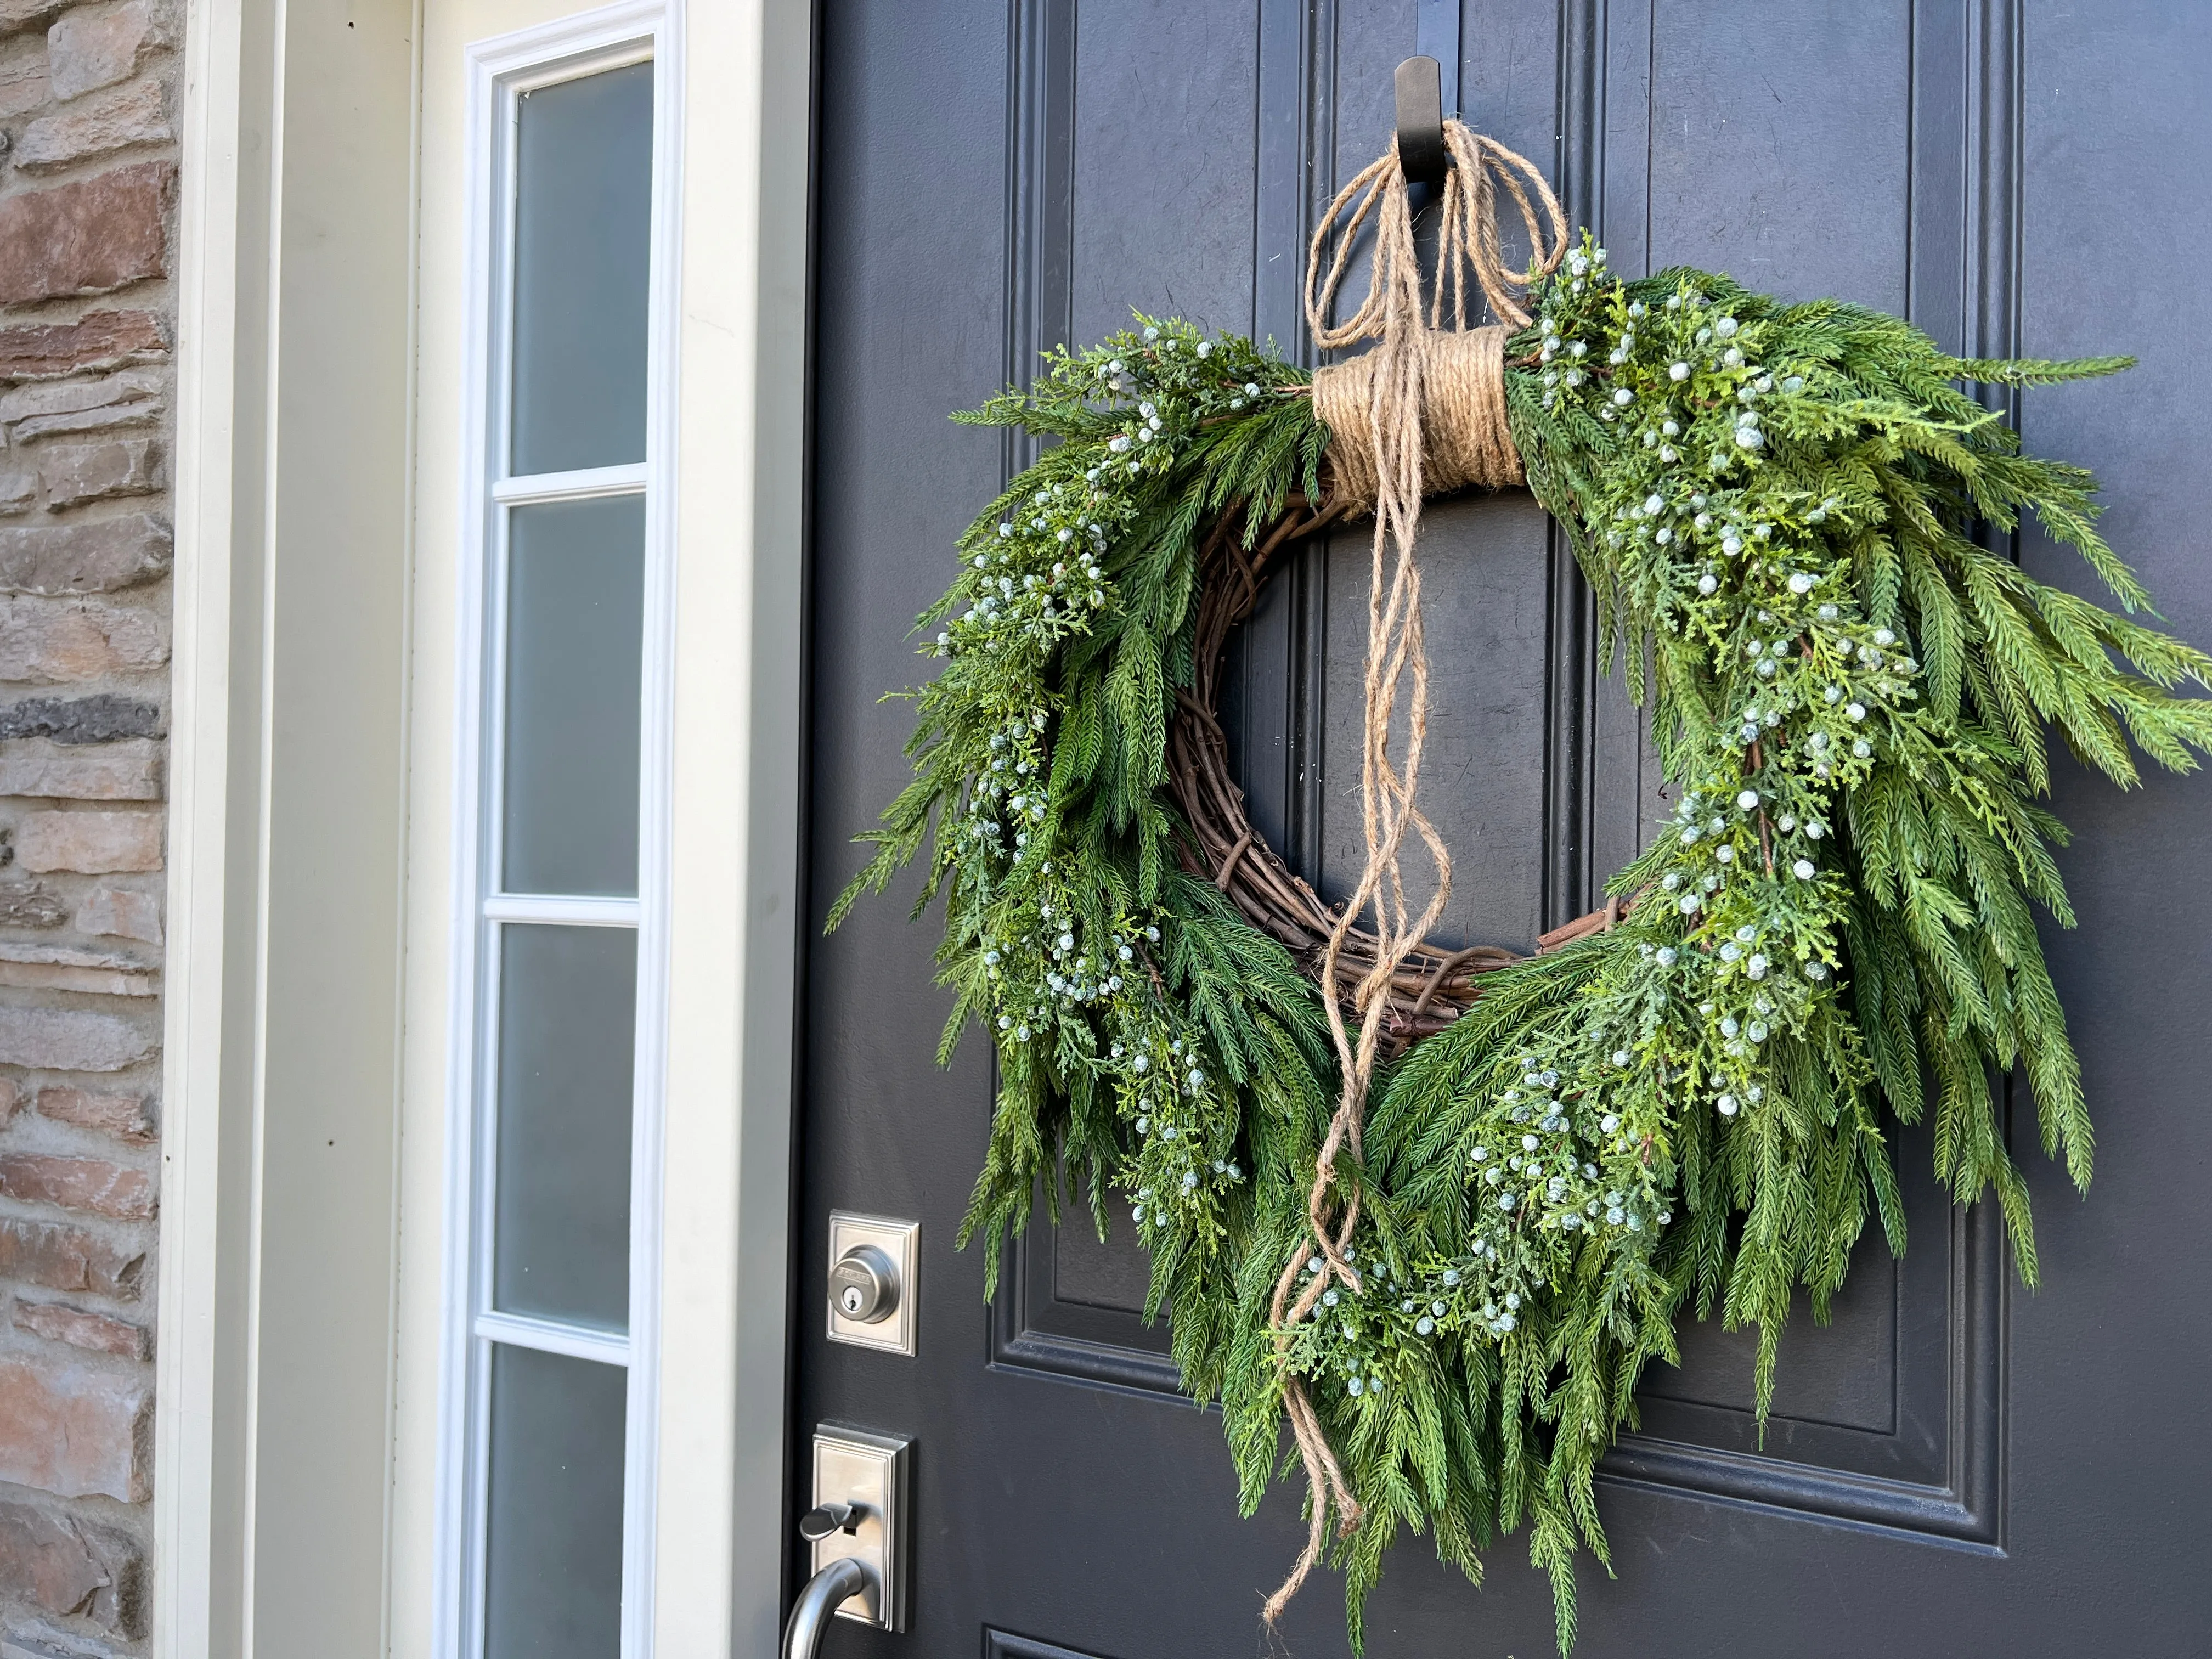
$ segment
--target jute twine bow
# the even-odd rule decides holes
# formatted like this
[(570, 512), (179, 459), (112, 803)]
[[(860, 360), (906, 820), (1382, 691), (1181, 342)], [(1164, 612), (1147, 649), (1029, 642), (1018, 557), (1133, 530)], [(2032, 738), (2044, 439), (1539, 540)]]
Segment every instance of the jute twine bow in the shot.
[[(1395, 147), (1362, 172), (1332, 202), (1311, 242), (1304, 297), (1316, 346), (1330, 351), (1374, 340), (1368, 354), (1317, 371), (1313, 387), (1316, 412), (1328, 430), (1334, 497), (1374, 513), (1361, 782), (1366, 866), (1328, 940), (1320, 982), (1331, 987), (1343, 943), (1369, 905), (1376, 910), (1376, 961), (1353, 997), (1360, 1026), (1355, 1040), (1334, 995), (1324, 999), (1343, 1082), (1308, 1196), (1309, 1228), (1279, 1275), (1270, 1309), (1284, 1400), (1310, 1485), (1310, 1535), (1289, 1576), (1263, 1608), (1272, 1625), (1322, 1554), (1333, 1509), (1340, 1535), (1349, 1535), (1363, 1515), (1288, 1353), (1291, 1328), (1311, 1315), (1333, 1282), (1358, 1291), (1361, 1278), (1347, 1252), (1360, 1214), (1359, 1166), (1364, 1110), (1395, 974), (1439, 916), (1450, 892), (1451, 861), (1443, 841), (1414, 802), (1429, 715), (1415, 540), (1425, 491), (1521, 483), (1523, 472), (1506, 421), (1503, 354), (1507, 334), (1531, 319), (1512, 293), (1555, 269), (1565, 251), (1565, 216), (1539, 170), (1522, 155), (1449, 120), (1438, 267), (1426, 320), (1407, 180)], [(1328, 315), (1360, 232), (1373, 221), (1370, 294), (1352, 318), (1332, 325)], [(1399, 861), (1409, 831), (1419, 837), (1436, 870), (1435, 889), (1417, 915), (1410, 913)], [(1526, 272), (1505, 268), (1496, 220), (1499, 188), (1515, 202), (1533, 255)], [(1466, 325), (1469, 271), (1501, 323), (1471, 330)], [(1409, 678), (1403, 761), (1391, 756), (1395, 706)], [(1348, 1152), (1354, 1175), (1340, 1183), (1336, 1161)], [(1452, 325), (1443, 326), (1448, 290)]]

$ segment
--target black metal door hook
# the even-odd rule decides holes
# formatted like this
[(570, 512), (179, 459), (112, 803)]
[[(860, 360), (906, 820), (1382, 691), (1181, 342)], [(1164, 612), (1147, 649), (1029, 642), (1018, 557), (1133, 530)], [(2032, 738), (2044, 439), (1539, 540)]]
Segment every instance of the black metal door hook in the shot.
[(1405, 59), (1397, 66), (1395, 76), (1397, 152), (1407, 181), (1440, 185), (1449, 165), (1443, 134), (1440, 66), (1434, 58), (1420, 54)]

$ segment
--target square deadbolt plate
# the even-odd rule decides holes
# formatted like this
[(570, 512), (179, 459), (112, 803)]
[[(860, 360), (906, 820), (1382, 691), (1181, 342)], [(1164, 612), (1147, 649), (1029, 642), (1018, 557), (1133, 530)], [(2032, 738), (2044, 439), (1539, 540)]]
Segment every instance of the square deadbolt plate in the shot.
[(870, 1586), (839, 1606), (836, 1616), (898, 1632), (906, 1629), (910, 1441), (827, 1423), (818, 1425), (813, 1437), (812, 1496), (816, 1504), (847, 1504), (857, 1512), (853, 1532), (835, 1532), (812, 1544), (811, 1571), (817, 1573), (841, 1556), (857, 1559), (872, 1572)]
[(828, 1308), (828, 1335), (831, 1340), (875, 1348), (912, 1357), (916, 1350), (920, 1224), (833, 1210), (830, 1217), (828, 1262), (832, 1272), (846, 1252), (858, 1245), (870, 1245), (883, 1252), (896, 1267), (897, 1284), (897, 1300), (890, 1316), (872, 1323), (846, 1318), (831, 1301)]

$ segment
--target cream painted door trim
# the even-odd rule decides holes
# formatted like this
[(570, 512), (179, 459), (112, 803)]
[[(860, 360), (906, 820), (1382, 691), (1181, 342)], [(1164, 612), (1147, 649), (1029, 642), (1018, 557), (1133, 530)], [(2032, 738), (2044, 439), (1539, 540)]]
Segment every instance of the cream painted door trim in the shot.
[(813, 9), (805, 0), (706, 0), (688, 7), (677, 506), (678, 560), (669, 1080), (663, 1213), (659, 1510), (655, 1630), (663, 1656), (770, 1656), (776, 1652), (785, 1544), (786, 1352), (799, 946), (805, 466)]
[[(417, 84), (436, 23), (399, 0), (189, 0), (181, 191), (177, 588), (153, 1650), (167, 1656), (429, 1652), (422, 1492), (408, 1460), (435, 1404), (419, 1395), (425, 1326), (401, 1270), (443, 1246), (423, 1138), (408, 1133), (422, 1001), (400, 991), (410, 961), (446, 948), (444, 924), (423, 932), (404, 872), (450, 854), (422, 781), (441, 774), (405, 689), (453, 652), (433, 630), (451, 598), (415, 568), (412, 381)], [(684, 81), (672, 863), (654, 1647), (685, 1659), (774, 1653), (783, 1545), (784, 1355), (796, 956), (807, 168), (812, 16), (804, 0), (677, 0)], [(337, 959), (363, 1000), (312, 1030), (299, 1018), (299, 975)], [(318, 1331), (302, 1291), (325, 1268), (356, 1276), (347, 1323)], [(349, 724), (346, 766), (301, 742), (286, 718), (308, 706)], [(343, 1109), (354, 1161), (337, 1171), (317, 1157), (323, 1112)], [(319, 1066), (337, 1103), (306, 1098)]]

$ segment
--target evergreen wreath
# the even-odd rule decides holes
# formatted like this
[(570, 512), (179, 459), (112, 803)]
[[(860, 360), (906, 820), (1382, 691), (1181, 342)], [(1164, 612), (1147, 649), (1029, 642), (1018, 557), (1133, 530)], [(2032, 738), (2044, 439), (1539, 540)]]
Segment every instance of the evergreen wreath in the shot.
[[(1220, 653), (1283, 548), (1368, 506), (1353, 475), (1394, 465), (1384, 433), (1365, 452), (1317, 415), (1310, 378), (1249, 342), (1151, 317), (959, 419), (1056, 441), (962, 537), (960, 576), (921, 621), (942, 672), (915, 696), (915, 779), (885, 812), (874, 858), (831, 908), (830, 926), (927, 848), (917, 914), (945, 898), (940, 977), (956, 993), (939, 1060), (975, 1018), (995, 1038), (1000, 1079), (989, 1145), (961, 1235), (987, 1239), (987, 1292), (1041, 1185), (1057, 1223), (1063, 1188), (1105, 1234), (1109, 1188), (1127, 1193), (1187, 1389), (1220, 1402), (1249, 1515), (1273, 1477), (1304, 1464), (1312, 1540), (1270, 1616), (1334, 1532), (1353, 1643), (1386, 1547), (1408, 1525), (1480, 1583), (1483, 1548), (1524, 1524), (1571, 1645), (1577, 1547), (1608, 1560), (1592, 1483), (1649, 1360), (1674, 1360), (1680, 1313), (1755, 1328), (1761, 1425), (1794, 1291), (1823, 1319), (1869, 1215), (1902, 1253), (1905, 1226), (1883, 1121), (1933, 1118), (1936, 1173), (1960, 1204), (1995, 1193), (2026, 1285), (2039, 1276), (2027, 1190), (1998, 1120), (1991, 1074), (2023, 1071), (2045, 1152), (2086, 1189), (2094, 1145), (2079, 1075), (2033, 917), (2074, 922), (2053, 855), (2047, 732), (2123, 787), (2137, 781), (2133, 750), (2181, 772), (2212, 739), (2210, 658), (2131, 619), (2150, 599), (2095, 530), (2094, 481), (2084, 469), (2026, 455), (2001, 416), (1959, 387), (2043, 386), (2117, 372), (2133, 360), (1980, 361), (1953, 357), (1904, 321), (1833, 300), (1790, 306), (1687, 268), (1622, 280), (1591, 238), (1551, 246), (1498, 161), (1533, 167), (1452, 123), (1444, 266), (1468, 260), (1491, 294), (1503, 417), (1529, 487), (1568, 536), (1633, 698), (1656, 697), (1654, 731), (1678, 811), (1610, 886), (1607, 909), (1550, 936), (1537, 956), (1435, 951), (1386, 890), (1333, 911), (1250, 833), (1212, 713)], [(2000, 550), (2027, 515), (2087, 561), (2124, 615), (2031, 579)], [(1526, 311), (1500, 300), (1487, 169), (1519, 203), (1537, 246)], [(1339, 198), (1323, 236), (1353, 198), (1320, 310), (1370, 207), (1386, 245), (1405, 211), (1403, 177), (1388, 155)], [(1384, 836), (1423, 832), (1407, 765), (1384, 756)], [(1348, 1017), (1379, 1056), (1371, 1110), (1349, 1114)], [(1376, 610), (1395, 606), (1377, 528)]]

